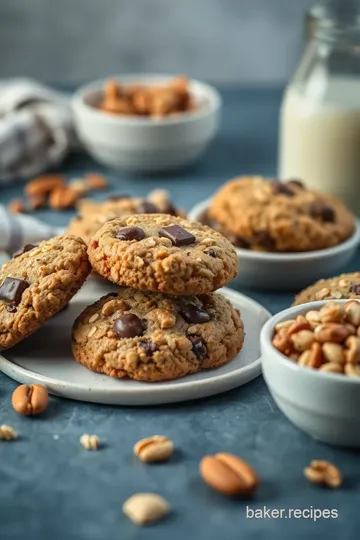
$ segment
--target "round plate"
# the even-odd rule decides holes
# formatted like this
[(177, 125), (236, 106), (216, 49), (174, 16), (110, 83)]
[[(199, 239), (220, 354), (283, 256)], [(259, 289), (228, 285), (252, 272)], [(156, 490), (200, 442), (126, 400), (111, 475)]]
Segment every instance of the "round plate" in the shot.
[(201, 398), (223, 392), (242, 385), (255, 378), (261, 373), (259, 336), (261, 328), (271, 315), (268, 311), (259, 304), (245, 296), (225, 287), (219, 292), (229, 299), (236, 308), (240, 309), (245, 327), (246, 335), (243, 349), (231, 362), (217, 369), (207, 370), (172, 381), (156, 383), (148, 383), (113, 378), (90, 371), (74, 360), (71, 351), (71, 327), (75, 318), (89, 305), (116, 287), (91, 277), (77, 294), (66, 309), (56, 315), (37, 332), (0, 356), (0, 370), (17, 381), (29, 384), (38, 383), (46, 385), (51, 394), (72, 399), (106, 404), (127, 405), (151, 405), (176, 402)]

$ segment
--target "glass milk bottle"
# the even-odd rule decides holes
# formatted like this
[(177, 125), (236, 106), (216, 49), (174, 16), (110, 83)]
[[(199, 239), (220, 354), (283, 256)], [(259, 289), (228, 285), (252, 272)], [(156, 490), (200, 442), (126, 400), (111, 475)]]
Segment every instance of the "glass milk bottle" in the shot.
[(303, 180), (307, 186), (339, 196), (356, 214), (360, 216), (360, 14), (358, 3), (353, 0), (341, 0), (333, 11), (332, 17), (319, 21), (313, 38), (308, 44), (297, 71), (285, 92), (281, 109), (280, 120), (279, 172), (281, 178), (298, 178)]

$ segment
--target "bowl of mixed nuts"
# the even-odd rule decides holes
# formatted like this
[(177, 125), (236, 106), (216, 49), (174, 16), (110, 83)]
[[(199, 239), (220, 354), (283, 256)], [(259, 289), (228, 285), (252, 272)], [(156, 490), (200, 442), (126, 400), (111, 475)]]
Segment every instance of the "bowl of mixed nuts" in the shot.
[(285, 416), (297, 426), (319, 440), (335, 445), (360, 447), (360, 302), (356, 300), (339, 300), (307, 303), (284, 310), (271, 318), (264, 326), (261, 333), (261, 347), (263, 372), (266, 383), (275, 401)]
[(80, 88), (75, 94), (72, 102), (76, 129), (80, 140), (92, 157), (104, 165), (134, 173), (153, 173), (167, 171), (181, 168), (192, 163), (201, 156), (215, 135), (219, 123), (221, 104), (221, 98), (216, 89), (209, 85), (186, 77), (177, 77), (158, 75), (124, 75), (94, 82)]

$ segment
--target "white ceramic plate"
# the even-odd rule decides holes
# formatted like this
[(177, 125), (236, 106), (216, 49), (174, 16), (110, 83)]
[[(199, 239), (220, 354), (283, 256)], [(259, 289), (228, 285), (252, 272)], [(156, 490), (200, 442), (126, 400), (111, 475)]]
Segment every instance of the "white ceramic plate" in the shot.
[[(354, 255), (360, 241), (360, 225), (357, 219), (355, 230), (351, 237), (337, 246), (320, 250), (295, 253), (272, 253), (258, 252), (239, 248), (235, 248), (239, 258), (239, 272), (235, 280), (240, 285), (258, 289), (277, 290), (287, 290), (298, 291), (321, 278), (336, 276)], [(188, 218), (201, 222), (209, 205), (211, 198), (197, 204), (188, 214)]]
[(77, 400), (120, 405), (151, 405), (196, 399), (220, 393), (242, 385), (258, 376), (261, 372), (259, 339), (261, 328), (270, 316), (269, 312), (259, 304), (247, 297), (230, 289), (225, 288), (220, 291), (241, 311), (246, 331), (244, 347), (237, 357), (226, 365), (214, 370), (208, 370), (173, 381), (157, 383), (146, 383), (129, 380), (120, 380), (92, 372), (76, 362), (72, 356), (70, 346), (71, 326), (76, 316), (86, 307), (114, 288), (111, 284), (104, 283), (90, 278), (65, 310), (58, 314), (36, 333), (13, 348), (0, 354), (0, 370), (17, 381), (29, 384), (38, 383), (46, 385), (50, 393), (56, 395)]

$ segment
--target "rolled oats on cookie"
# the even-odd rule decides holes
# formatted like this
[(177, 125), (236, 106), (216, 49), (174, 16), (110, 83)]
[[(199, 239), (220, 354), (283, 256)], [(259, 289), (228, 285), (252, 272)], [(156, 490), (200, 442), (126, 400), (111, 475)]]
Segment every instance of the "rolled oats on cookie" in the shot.
[(125, 195), (113, 195), (104, 201), (95, 201), (91, 199), (84, 199), (78, 202), (78, 215), (69, 222), (66, 233), (71, 234), (81, 237), (88, 244), (92, 236), (107, 222), (115, 218), (128, 216), (141, 213), (161, 213), (185, 217), (184, 211), (175, 207), (171, 201), (168, 193), (164, 190), (154, 190), (148, 194), (146, 198), (134, 197), (129, 197)]
[(209, 293), (223, 286), (237, 274), (238, 257), (231, 243), (219, 233), (206, 226), (174, 216), (159, 214), (138, 214), (132, 216), (115, 219), (104, 224), (91, 239), (88, 249), (89, 258), (93, 267), (99, 274), (115, 283), (139, 289), (170, 294), (185, 295)]
[(90, 266), (86, 251), (86, 246), (81, 239), (73, 236), (60, 236), (40, 243), (38, 246), (26, 246), (0, 268), (0, 348), (5, 349), (11, 347), (38, 329), (49, 319), (64, 307), (81, 287), (90, 272)]
[(208, 210), (208, 219), (210, 226), (221, 232), (230, 239), (235, 246), (245, 249), (276, 252), (298, 252), (322, 249), (337, 245), (350, 237), (354, 230), (355, 222), (354, 217), (341, 201), (335, 197), (308, 189), (301, 182), (292, 180), (284, 182), (254, 176), (236, 178), (223, 185), (213, 198)]
[(306, 288), (297, 295), (294, 300), (293, 305), (297, 305), (310, 302), (328, 299), (344, 299), (351, 298), (360, 299), (360, 272), (355, 272), (353, 273), (343, 274), (330, 278), (320, 280)]
[(91, 370), (119, 378), (128, 378), (144, 381), (172, 380), (205, 369), (221, 366), (235, 357), (242, 347), (244, 339), (243, 324), (239, 314), (223, 296), (215, 294), (182, 297), (172, 296), (120, 287), (117, 293), (111, 293), (85, 309), (75, 322), (73, 328), (72, 348), (75, 359)]

